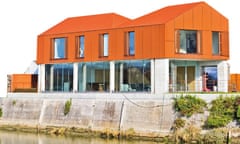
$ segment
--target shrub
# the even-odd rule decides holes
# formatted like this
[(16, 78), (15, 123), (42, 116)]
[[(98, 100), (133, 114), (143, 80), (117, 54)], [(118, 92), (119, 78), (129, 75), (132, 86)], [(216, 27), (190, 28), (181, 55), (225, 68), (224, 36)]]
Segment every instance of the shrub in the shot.
[(65, 102), (64, 112), (64, 115), (67, 115), (70, 111), (71, 106), (72, 102), (72, 99), (71, 99)]
[(233, 120), (235, 116), (235, 98), (233, 97), (224, 97), (220, 96), (220, 97), (212, 101), (212, 107), (210, 109), (210, 114), (206, 122), (206, 126), (210, 128), (216, 128), (226, 126), (229, 122)]
[(226, 132), (225, 132), (222, 130), (215, 129), (217, 130), (212, 130), (208, 132), (204, 135), (203, 142), (203, 143), (212, 144), (225, 144), (226, 142)]
[(176, 130), (184, 127), (185, 125), (185, 120), (180, 118), (177, 118), (174, 122), (173, 129)]
[(3, 112), (1, 107), (0, 109), (0, 117), (2, 117)]
[(176, 110), (177, 111), (181, 113), (183, 115), (189, 117), (193, 115), (195, 113), (201, 113), (205, 110), (204, 109), (207, 105), (207, 103), (203, 100), (194, 96), (188, 95), (184, 96), (181, 96), (177, 98), (174, 99), (174, 106)]
[(231, 120), (231, 118), (227, 116), (223, 115), (215, 115), (211, 114), (206, 121), (206, 127), (211, 128), (215, 128), (222, 127), (228, 124)]

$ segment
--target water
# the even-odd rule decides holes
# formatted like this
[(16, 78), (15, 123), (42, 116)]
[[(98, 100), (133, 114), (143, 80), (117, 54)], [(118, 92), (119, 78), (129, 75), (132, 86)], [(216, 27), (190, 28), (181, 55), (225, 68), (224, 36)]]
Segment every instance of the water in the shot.
[(123, 140), (119, 141), (115, 139), (113, 140), (107, 140), (99, 138), (91, 138), (73, 137), (69, 137), (50, 135), (36, 134), (28, 133), (12, 132), (0, 131), (0, 144), (160, 144), (160, 143), (148, 141), (129, 141)]

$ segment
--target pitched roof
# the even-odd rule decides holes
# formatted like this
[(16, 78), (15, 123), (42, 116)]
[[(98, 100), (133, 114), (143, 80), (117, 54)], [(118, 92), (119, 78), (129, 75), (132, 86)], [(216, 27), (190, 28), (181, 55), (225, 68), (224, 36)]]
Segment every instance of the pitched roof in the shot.
[(129, 22), (127, 22), (121, 25), (121, 27), (138, 26), (146, 25), (159, 24), (163, 24), (182, 14), (187, 11), (200, 4), (204, 3), (206, 2), (197, 2), (193, 3), (190, 3), (177, 5), (169, 6), (163, 8), (150, 13), (135, 19)]
[(130, 19), (114, 13), (105, 13), (107, 14), (90, 15), (86, 16), (74, 17), (68, 18), (66, 19), (42, 33), (42, 35), (57, 34), (66, 33), (77, 32), (94, 30), (98, 30), (105, 29), (114, 28), (123, 23), (130, 21)]

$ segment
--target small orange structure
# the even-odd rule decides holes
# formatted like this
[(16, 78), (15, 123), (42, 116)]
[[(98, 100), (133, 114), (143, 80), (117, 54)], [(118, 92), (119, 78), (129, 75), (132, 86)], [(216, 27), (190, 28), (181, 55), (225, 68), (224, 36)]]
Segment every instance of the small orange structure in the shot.
[(240, 74), (231, 74), (230, 76), (229, 87), (229, 91), (232, 92), (239, 92), (240, 90)]
[(12, 75), (8, 75), (8, 92), (37, 92), (37, 83), (38, 75), (34, 74), (14, 74)]

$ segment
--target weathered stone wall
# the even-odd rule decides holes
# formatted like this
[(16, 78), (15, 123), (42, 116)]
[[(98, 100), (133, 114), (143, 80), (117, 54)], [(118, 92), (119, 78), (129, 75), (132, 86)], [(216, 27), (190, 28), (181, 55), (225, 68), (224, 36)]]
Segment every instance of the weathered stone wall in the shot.
[(22, 125), (30, 125), (34, 127), (59, 126), (64, 127), (74, 127), (92, 130), (93, 131), (106, 131), (126, 133), (127, 131), (131, 130), (138, 135), (145, 136), (156, 136), (162, 133), (169, 133), (174, 120), (174, 112), (172, 108), (172, 100), (159, 100), (144, 99), (140, 100), (114, 99), (84, 99), (72, 98), (72, 104), (68, 114), (64, 116), (64, 111), (65, 103), (71, 98), (62, 98), (58, 99), (48, 98), (24, 98), (10, 97), (8, 98), (2, 98), (0, 101), (3, 114), (1, 118), (0, 123), (3, 123), (11, 125), (17, 124)]

